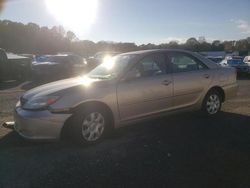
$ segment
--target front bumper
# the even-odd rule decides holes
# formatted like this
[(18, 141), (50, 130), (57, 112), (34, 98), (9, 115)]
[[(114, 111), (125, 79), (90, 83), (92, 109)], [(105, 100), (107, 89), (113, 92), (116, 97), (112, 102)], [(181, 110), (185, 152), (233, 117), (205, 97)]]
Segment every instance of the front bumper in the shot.
[(14, 128), (16, 132), (23, 137), (27, 139), (36, 140), (55, 140), (60, 139), (61, 131), (65, 122), (71, 115), (72, 114), (54, 114), (48, 111), (29, 111), (25, 110), (21, 109), (23, 108), (17, 107), (14, 112), (14, 119), (15, 123)]

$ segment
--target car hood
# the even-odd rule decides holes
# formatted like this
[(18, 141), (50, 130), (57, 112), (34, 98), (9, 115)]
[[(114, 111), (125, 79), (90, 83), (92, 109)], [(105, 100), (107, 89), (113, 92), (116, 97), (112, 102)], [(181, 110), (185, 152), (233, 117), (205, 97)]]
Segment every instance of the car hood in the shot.
[(23, 95), (23, 98), (28, 100), (31, 98), (36, 97), (47, 96), (51, 95), (60, 96), (64, 95), (67, 91), (71, 90), (71, 89), (79, 87), (79, 88), (84, 89), (90, 85), (95, 85), (98, 83), (104, 82), (106, 81), (96, 79), (92, 79), (87, 77), (74, 77), (76, 78), (65, 79), (67, 80), (62, 80), (54, 82), (44, 85), (38, 87), (28, 91)]

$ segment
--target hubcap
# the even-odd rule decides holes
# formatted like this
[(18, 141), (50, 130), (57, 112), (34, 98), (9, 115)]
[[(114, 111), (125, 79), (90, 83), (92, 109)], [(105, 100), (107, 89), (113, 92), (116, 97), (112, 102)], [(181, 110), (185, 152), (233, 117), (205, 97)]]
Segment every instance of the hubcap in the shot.
[(219, 99), (218, 95), (214, 94), (212, 96), (211, 94), (207, 101), (206, 108), (207, 106), (207, 112), (212, 115), (213, 114), (215, 114), (219, 111), (221, 103), (220, 105), (220, 97)]
[(91, 114), (87, 115), (83, 121), (82, 126), (82, 134), (85, 140), (86, 139), (88, 141), (95, 141), (99, 139), (102, 135), (104, 130), (105, 123), (104, 118), (101, 113), (95, 112), (93, 113), (89, 113)]

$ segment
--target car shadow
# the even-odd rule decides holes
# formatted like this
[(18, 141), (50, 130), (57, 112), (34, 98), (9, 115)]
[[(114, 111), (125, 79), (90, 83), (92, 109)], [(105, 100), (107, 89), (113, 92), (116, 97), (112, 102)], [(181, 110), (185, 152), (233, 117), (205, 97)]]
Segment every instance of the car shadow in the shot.
[[(1, 168), (3, 168), (1, 176), (4, 185), (13, 185), (11, 187), (17, 187), (21, 183), (27, 183), (33, 187), (63, 187), (67, 186), (76, 187), (83, 184), (87, 187), (101, 187), (112, 177), (108, 185), (131, 185), (129, 187), (135, 187), (132, 185), (144, 185), (146, 181), (149, 187), (162, 187), (162, 185), (170, 185), (165, 187), (176, 187), (176, 183), (190, 187), (194, 184), (199, 185), (196, 187), (239, 187), (236, 185), (249, 185), (249, 172), (250, 124), (250, 117), (243, 115), (225, 112), (221, 112), (218, 116), (212, 117), (204, 117), (194, 113), (182, 114), (153, 120), (127, 127), (119, 129), (111, 136), (107, 138), (100, 143), (87, 147), (83, 146), (81, 147), (69, 142), (59, 142), (43, 143), (26, 141), (19, 136), (13, 131), (0, 139), (0, 157), (3, 162)], [(24, 175), (20, 176), (23, 172), (24, 167), (32, 170), (25, 170)], [(10, 173), (5, 173), (5, 170)]]
[[(199, 145), (203, 145), (203, 147), (216, 143), (221, 144), (222, 147), (233, 147), (250, 149), (243, 144), (250, 143), (250, 117), (243, 115), (225, 112), (221, 112), (220, 114), (214, 117), (205, 117), (194, 113), (182, 114), (166, 117), (145, 122), (118, 129), (111, 135), (96, 146), (101, 145), (107, 147), (114, 145), (117, 141), (120, 145), (124, 143), (134, 145), (139, 140), (151, 145), (158, 142), (158, 141), (166, 144), (174, 149), (175, 146), (181, 144), (186, 145), (191, 144), (190, 148)], [(0, 139), (0, 144), (2, 148), (6, 147), (8, 148), (12, 147), (47, 146), (51, 145), (61, 147), (71, 147), (75, 144), (69, 141), (49, 142), (33, 142), (23, 139), (16, 133), (13, 131)]]

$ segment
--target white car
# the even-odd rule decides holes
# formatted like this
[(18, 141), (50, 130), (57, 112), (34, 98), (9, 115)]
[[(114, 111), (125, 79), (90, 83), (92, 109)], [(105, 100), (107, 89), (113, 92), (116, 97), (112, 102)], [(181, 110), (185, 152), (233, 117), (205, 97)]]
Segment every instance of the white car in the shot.
[(246, 63), (250, 66), (250, 56), (246, 56), (243, 61)]

